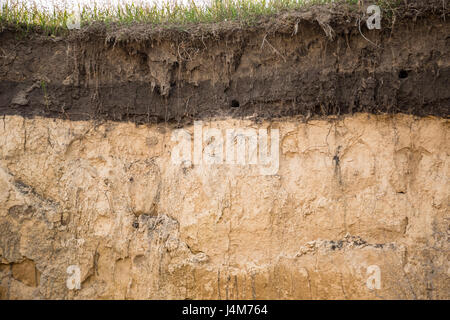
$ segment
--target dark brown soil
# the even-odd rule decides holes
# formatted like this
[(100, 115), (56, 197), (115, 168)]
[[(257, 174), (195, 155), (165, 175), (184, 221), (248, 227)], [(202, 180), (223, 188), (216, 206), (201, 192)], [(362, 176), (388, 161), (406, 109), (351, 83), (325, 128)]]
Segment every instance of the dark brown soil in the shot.
[(448, 16), (448, 1), (406, 1), (407, 6), (401, 6), (383, 17), (382, 30), (368, 30), (361, 12), (342, 5), (312, 7), (305, 11), (291, 12), (264, 18), (252, 25), (237, 22), (167, 28), (137, 25), (131, 27), (95, 25), (58, 37), (45, 36), (36, 32), (24, 35), (13, 28), (4, 28), (0, 34), (0, 115), (60, 117), (73, 120), (89, 119), (125, 121), (143, 123), (164, 121), (185, 124), (200, 118), (246, 117), (252, 119), (270, 119), (288, 116), (310, 117), (351, 114), (357, 112), (382, 113), (404, 113), (422, 116), (430, 115), (448, 117), (450, 109), (450, 20)]

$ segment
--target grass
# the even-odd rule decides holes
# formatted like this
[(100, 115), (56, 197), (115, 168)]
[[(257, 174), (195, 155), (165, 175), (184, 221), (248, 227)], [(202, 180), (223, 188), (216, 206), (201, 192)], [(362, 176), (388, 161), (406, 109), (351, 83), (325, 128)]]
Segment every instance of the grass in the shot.
[(70, 22), (77, 17), (82, 27), (95, 22), (124, 24), (145, 23), (157, 25), (172, 24), (180, 25), (196, 23), (209, 23), (227, 21), (251, 21), (263, 15), (268, 15), (287, 10), (295, 10), (311, 4), (324, 4), (334, 2), (344, 2), (352, 4), (356, 4), (359, 0), (211, 0), (208, 5), (199, 6), (192, 1), (186, 5), (180, 4), (175, 1), (165, 2), (161, 5), (152, 5), (141, 3), (123, 3), (113, 6), (99, 6), (95, 5), (79, 7), (79, 15), (66, 8), (55, 8), (51, 11), (42, 9), (36, 5), (26, 5), (22, 2), (17, 0), (1, 0), (0, 26), (13, 26), (20, 30), (28, 31), (38, 29), (49, 34), (55, 34), (68, 29)]

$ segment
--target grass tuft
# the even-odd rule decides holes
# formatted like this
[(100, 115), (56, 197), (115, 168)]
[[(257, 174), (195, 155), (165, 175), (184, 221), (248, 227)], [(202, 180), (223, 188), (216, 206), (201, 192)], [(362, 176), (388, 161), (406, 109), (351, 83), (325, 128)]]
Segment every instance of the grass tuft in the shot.
[[(78, 12), (62, 7), (56, 7), (51, 10), (45, 10), (35, 4), (30, 5), (18, 0), (1, 0), (0, 26), (13, 26), (20, 30), (28, 31), (38, 29), (49, 34), (56, 34), (63, 30), (67, 30), (72, 21), (79, 21), (82, 27), (97, 22), (123, 24), (129, 24), (142, 23), (158, 25), (169, 24), (183, 25), (197, 23), (210, 23), (228, 21), (253, 21), (260, 16), (273, 14), (288, 10), (299, 9), (311, 4), (325, 4), (335, 2), (343, 2), (351, 4), (357, 4), (359, 0), (210, 0), (207, 5), (198, 5), (192, 0), (185, 5), (174, 0), (157, 5), (140, 2), (131, 3), (125, 2), (110, 6), (84, 5), (78, 8)], [(381, 0), (385, 2), (390, 0)]]

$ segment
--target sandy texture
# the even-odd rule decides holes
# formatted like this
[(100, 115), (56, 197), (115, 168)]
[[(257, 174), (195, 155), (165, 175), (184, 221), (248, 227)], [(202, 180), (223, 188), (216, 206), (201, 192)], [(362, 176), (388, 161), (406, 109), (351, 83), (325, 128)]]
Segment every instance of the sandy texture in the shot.
[[(203, 123), (205, 128), (278, 128), (280, 132), (280, 165), (277, 175), (261, 176), (252, 165), (181, 166), (172, 164), (171, 155), (175, 142), (170, 140), (174, 127), (166, 125), (135, 126), (131, 123), (93, 123), (41, 118), (27, 119), (17, 116), (6, 116), (0, 123), (0, 297), (4, 299), (33, 298), (222, 299), (374, 298), (449, 299), (448, 229), (449, 177), (449, 121), (437, 118), (416, 118), (404, 115), (384, 116), (359, 114), (345, 119), (330, 118), (303, 123), (295, 119), (260, 123), (233, 119)], [(81, 290), (69, 290), (66, 286), (69, 265), (79, 265), (81, 272)], [(369, 266), (377, 266), (381, 272), (380, 289), (370, 290), (367, 285)], [(192, 126), (185, 126), (186, 131), (193, 132)]]

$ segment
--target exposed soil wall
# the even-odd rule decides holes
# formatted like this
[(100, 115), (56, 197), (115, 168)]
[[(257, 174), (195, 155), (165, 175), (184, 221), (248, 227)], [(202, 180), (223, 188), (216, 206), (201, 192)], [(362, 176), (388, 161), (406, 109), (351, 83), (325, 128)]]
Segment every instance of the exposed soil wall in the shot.
[[(0, 219), (1, 289), (2, 298), (189, 298), (261, 298), (449, 298), (448, 229), (449, 121), (435, 118), (417, 119), (411, 116), (370, 116), (363, 114), (341, 120), (315, 120), (305, 124), (297, 121), (263, 122), (260, 127), (278, 128), (280, 132), (280, 166), (276, 175), (261, 175), (255, 166), (221, 165), (186, 166), (173, 164), (170, 157), (175, 144), (171, 139), (171, 129), (164, 126), (139, 126), (110, 122), (97, 126), (91, 122), (6, 117), (1, 123)], [(67, 267), (78, 264), (81, 272), (81, 290), (70, 290), (66, 287)], [(223, 120), (204, 124), (204, 128), (251, 128), (255, 126), (251, 121)], [(366, 270), (374, 264), (381, 269), (380, 290), (369, 290), (366, 283), (371, 274)]]
[[(412, 6), (396, 19), (386, 19), (382, 30), (368, 30), (357, 22), (358, 13), (342, 6), (316, 7), (306, 12), (286, 13), (245, 28), (237, 23), (190, 27), (185, 30), (93, 26), (64, 36), (50, 37), (35, 33), (24, 35), (6, 27), (0, 34), (0, 245), (0, 299), (34, 299), (126, 298), (131, 299), (360, 299), (449, 299), (450, 267), (448, 260), (450, 147), (449, 130), (450, 93), (449, 20), (443, 7), (431, 5)], [(177, 129), (195, 139), (193, 120), (225, 138), (228, 129), (260, 130), (279, 133), (278, 166), (274, 172), (262, 175), (259, 167), (248, 160), (245, 164), (174, 162)], [(71, 288), (67, 283), (70, 265), (80, 269), (80, 288)], [(205, 151), (213, 140), (199, 136)]]
[(148, 26), (122, 27), (107, 27), (95, 25), (67, 36), (50, 37), (12, 33), (6, 30), (1, 33), (2, 61), (0, 68), (0, 114), (41, 115), (73, 120), (105, 119), (143, 123), (163, 121), (182, 123), (201, 118), (251, 117), (266, 119), (296, 115), (311, 116), (339, 115), (359, 112), (449, 116), (450, 94), (448, 89), (449, 69), (449, 20), (443, 16), (447, 11), (428, 11), (435, 7), (429, 7), (405, 10), (415, 16), (391, 21), (385, 18), (382, 30), (367, 30), (359, 12), (353, 12), (346, 7), (316, 7), (305, 12), (288, 13), (256, 23), (253, 27), (244, 27), (236, 23), (188, 28), (183, 31), (153, 29)]

